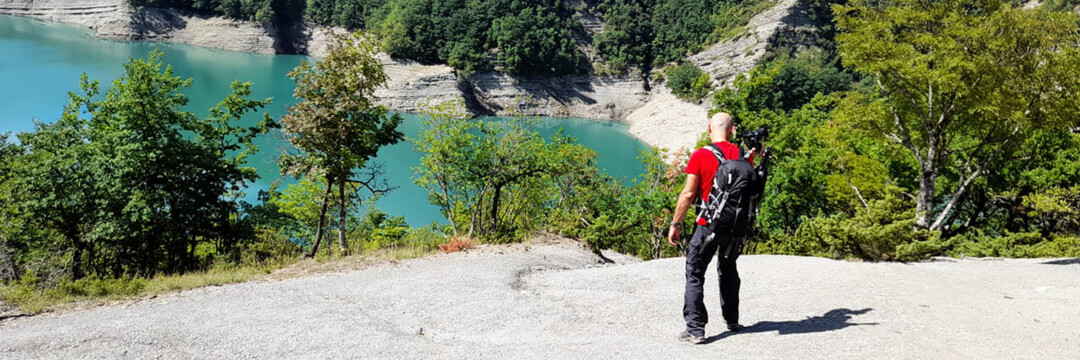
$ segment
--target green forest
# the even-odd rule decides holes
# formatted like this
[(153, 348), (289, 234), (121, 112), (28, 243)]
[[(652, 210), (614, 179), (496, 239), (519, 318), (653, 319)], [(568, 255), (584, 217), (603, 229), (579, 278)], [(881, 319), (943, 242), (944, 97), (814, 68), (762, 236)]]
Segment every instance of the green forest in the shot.
[[(647, 259), (681, 255), (678, 248), (665, 245), (669, 219), (685, 176), (682, 171), (689, 154), (656, 149), (639, 154), (646, 167), (641, 176), (628, 182), (614, 179), (596, 167), (596, 153), (563, 134), (541, 137), (530, 117), (494, 123), (472, 120), (454, 103), (433, 104), (424, 112), (423, 131), (413, 140), (396, 130), (402, 118), (375, 103), (374, 90), (387, 80), (375, 55), (381, 46), (425, 53), (429, 61), (451, 61), (454, 47), (480, 38), (462, 36), (452, 41), (404, 36), (397, 45), (359, 32), (336, 37), (328, 56), (291, 71), (299, 101), (280, 120), (259, 114), (270, 99), (251, 99), (251, 84), (238, 82), (205, 119), (181, 110), (193, 80), (176, 77), (156, 52), (130, 62), (103, 94), (99, 82), (85, 77), (58, 120), (37, 123), (35, 130), (0, 138), (0, 297), (33, 310), (64, 299), (141, 294), (156, 288), (177, 289), (185, 285), (162, 285), (152, 279), (204, 272), (257, 273), (292, 264), (302, 256), (325, 259), (397, 249), (412, 256), (474, 244), (525, 241), (545, 232), (578, 239), (597, 251), (608, 248)], [(818, 48), (773, 50), (759, 65), (723, 89), (690, 88), (719, 110), (734, 114), (741, 132), (767, 126), (770, 174), (753, 238), (753, 253), (803, 255), (869, 261), (919, 261), (935, 256), (1012, 257), (1080, 257), (1080, 33), (1080, 16), (1055, 2), (1028, 10), (996, 0), (808, 2), (811, 12), (825, 23)], [(391, 189), (373, 158), (380, 147), (408, 140), (422, 158), (412, 177), (447, 221), (419, 227), (379, 211), (372, 201)], [(242, 191), (258, 176), (245, 160), (255, 149), (251, 139), (278, 128), (294, 148), (280, 158), (281, 173), (297, 181), (262, 192), (256, 204), (243, 201)], [(443, 5), (446, 16), (463, 14), (447, 3), (411, 8), (416, 2), (391, 0), (378, 6), (328, 7), (320, 14), (309, 1), (305, 16), (368, 30), (411, 11), (433, 11)], [(572, 28), (572, 11), (563, 2), (512, 4), (522, 11), (492, 19), (491, 29), (513, 29), (523, 21), (551, 21)], [(645, 41), (629, 40), (627, 66), (650, 66), (674, 54), (650, 44), (674, 42), (653, 28)], [(640, 11), (656, 16), (666, 3), (603, 1), (604, 14)], [(564, 59), (552, 53), (552, 62), (520, 62), (521, 70), (557, 73)], [(697, 41), (713, 41), (727, 32), (711, 21)], [(701, 75), (691, 69), (672, 69), (690, 85)], [(243, 116), (263, 116), (257, 126), (238, 126)], [(514, 35), (501, 41), (533, 41), (528, 35)], [(462, 46), (489, 49), (500, 41)], [(245, 277), (227, 276), (214, 281), (240, 281)], [(468, 33), (433, 31), (438, 36)], [(463, 2), (465, 8), (490, 2)]]
[[(655, 66), (677, 61), (708, 44), (737, 35), (740, 28), (755, 14), (776, 4), (771, 0), (718, 1), (702, 0), (593, 0), (576, 2), (559, 0), (293, 0), (130, 0), (132, 6), (172, 8), (290, 27), (302, 22), (364, 31), (382, 38), (385, 51), (394, 56), (430, 64), (447, 64), (466, 74), (495, 68), (515, 75), (558, 75), (584, 73), (619, 74), (631, 73), (646, 74)], [(595, 37), (579, 22), (582, 16), (596, 17), (604, 21), (603, 31)], [(582, 48), (594, 48), (600, 59), (589, 60)]]

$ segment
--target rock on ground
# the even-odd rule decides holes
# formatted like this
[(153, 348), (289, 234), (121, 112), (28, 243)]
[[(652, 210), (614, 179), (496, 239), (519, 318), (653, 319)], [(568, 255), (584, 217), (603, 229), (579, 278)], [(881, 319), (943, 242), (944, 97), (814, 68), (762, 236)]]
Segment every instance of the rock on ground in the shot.
[(682, 326), (683, 258), (643, 262), (609, 253), (617, 264), (604, 264), (577, 243), (565, 241), (484, 247), (473, 251), (386, 264), (351, 272), (205, 288), (105, 307), (10, 319), (0, 322), (0, 357), (13, 359), (144, 358), (218, 358), (241, 359), (283, 358), (446, 359), (642, 359), (757, 358), (840, 359), (1072, 358), (1080, 352), (1080, 265), (1079, 261), (1018, 260), (911, 263), (865, 263), (787, 256), (747, 256), (739, 260), (742, 279), (742, 322), (749, 327), (741, 334), (722, 332), (715, 270), (707, 273), (706, 304), (712, 311), (708, 345), (691, 345), (673, 339)]

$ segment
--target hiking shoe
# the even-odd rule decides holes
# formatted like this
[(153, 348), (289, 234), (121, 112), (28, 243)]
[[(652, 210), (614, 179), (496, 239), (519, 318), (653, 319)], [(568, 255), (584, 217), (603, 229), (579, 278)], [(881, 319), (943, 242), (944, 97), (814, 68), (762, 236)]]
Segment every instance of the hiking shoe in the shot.
[(734, 332), (739, 332), (745, 329), (745, 326), (736, 323), (734, 324), (728, 324), (727, 327), (729, 331)]
[(682, 341), (688, 342), (692, 344), (700, 344), (704, 342), (704, 337), (691, 334), (687, 331), (684, 331), (678, 334), (677, 340)]

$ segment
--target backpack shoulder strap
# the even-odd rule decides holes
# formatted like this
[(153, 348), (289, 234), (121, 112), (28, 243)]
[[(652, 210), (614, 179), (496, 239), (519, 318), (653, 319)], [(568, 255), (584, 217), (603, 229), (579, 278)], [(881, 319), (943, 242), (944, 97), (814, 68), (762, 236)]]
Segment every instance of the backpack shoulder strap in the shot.
[[(708, 150), (713, 153), (718, 160), (721, 165), (727, 161), (726, 157), (720, 149), (715, 143), (710, 143), (703, 147), (703, 148)], [(740, 150), (740, 157), (741, 155), (741, 148)]]

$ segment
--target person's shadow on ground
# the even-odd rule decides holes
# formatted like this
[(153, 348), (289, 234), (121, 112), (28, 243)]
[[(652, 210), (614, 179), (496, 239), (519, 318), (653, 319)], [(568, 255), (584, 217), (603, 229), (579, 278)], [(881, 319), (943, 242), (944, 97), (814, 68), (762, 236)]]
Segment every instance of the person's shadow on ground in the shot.
[(821, 332), (839, 330), (850, 326), (867, 325), (877, 325), (877, 323), (852, 323), (848, 321), (855, 315), (862, 315), (874, 309), (868, 308), (860, 310), (841, 309), (830, 310), (821, 316), (810, 317), (806, 319), (797, 321), (783, 321), (779, 322), (765, 321), (748, 326), (737, 332), (730, 331), (715, 335), (706, 339), (705, 343), (710, 343), (734, 335), (748, 333), (756, 333), (776, 331), (781, 335)]

